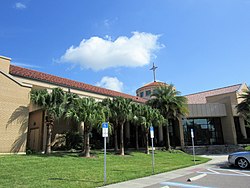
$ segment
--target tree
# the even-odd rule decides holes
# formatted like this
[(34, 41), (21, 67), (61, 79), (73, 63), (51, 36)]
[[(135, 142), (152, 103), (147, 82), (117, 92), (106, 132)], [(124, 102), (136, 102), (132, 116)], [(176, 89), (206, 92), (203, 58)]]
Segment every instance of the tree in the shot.
[(140, 124), (139, 121), (139, 119), (141, 108), (142, 105), (138, 103), (133, 103), (131, 104), (132, 114), (132, 118), (131, 120), (135, 127), (135, 137), (136, 141), (135, 139), (136, 150), (139, 150), (139, 139), (138, 128), (139, 128), (138, 124)]
[(79, 99), (79, 96), (76, 94), (69, 92), (65, 92), (63, 99), (63, 103), (62, 104), (64, 112), (63, 114), (66, 115), (67, 111), (73, 107), (76, 100)]
[(105, 114), (102, 107), (100, 103), (95, 101), (93, 98), (80, 98), (76, 100), (73, 106), (68, 111), (66, 115), (67, 117), (71, 117), (75, 119), (78, 122), (84, 122), (84, 144), (83, 142), (84, 148), (83, 155), (86, 157), (90, 157), (90, 135), (93, 127), (96, 127), (105, 121)]
[(158, 109), (154, 109), (151, 107), (147, 105), (140, 105), (139, 116), (138, 120), (143, 127), (144, 128), (144, 132), (146, 141), (146, 148), (145, 153), (148, 154), (149, 154), (149, 143), (148, 139), (149, 135), (150, 126), (156, 126), (160, 125), (164, 122), (164, 118), (163, 117), (160, 113)]
[(56, 118), (60, 118), (64, 113), (63, 103), (65, 94), (61, 88), (53, 88), (51, 93), (49, 93), (46, 89), (38, 90), (34, 90), (36, 89), (31, 90), (31, 101), (35, 104), (42, 108), (45, 111), (46, 115), (45, 121), (46, 119), (47, 133), (46, 146), (45, 153), (50, 155), (51, 151), (51, 141), (52, 133), (54, 125), (54, 122)]
[(114, 114), (114, 118), (116, 118), (116, 122), (114, 123), (118, 123), (120, 130), (120, 155), (124, 155), (124, 126), (125, 122), (131, 119), (131, 114), (132, 116), (131, 109), (131, 99), (127, 99), (122, 97), (115, 97), (112, 101), (111, 106), (112, 112), (110, 113)]
[(170, 119), (177, 119), (181, 116), (185, 116), (188, 112), (187, 104), (187, 100), (184, 96), (180, 96), (180, 92), (176, 90), (172, 84), (164, 86), (161, 86), (155, 90), (151, 96), (151, 98), (147, 103), (151, 106), (160, 110), (160, 112), (166, 120), (166, 125), (167, 123), (166, 130), (166, 150), (170, 149), (170, 145), (169, 132), (168, 123)]
[(241, 96), (238, 98), (243, 100), (237, 105), (236, 106), (237, 112), (241, 114), (244, 119), (245, 120), (249, 123), (248, 124), (250, 123), (250, 91), (248, 90), (246, 90), (243, 94), (239, 95)]
[(116, 110), (116, 108), (113, 102), (110, 98), (105, 98), (102, 102), (103, 107), (106, 109), (106, 111), (105, 109), (107, 119), (106, 119), (112, 127), (114, 138), (114, 151), (117, 152), (118, 150), (118, 125), (119, 127), (118, 118), (118, 114)]

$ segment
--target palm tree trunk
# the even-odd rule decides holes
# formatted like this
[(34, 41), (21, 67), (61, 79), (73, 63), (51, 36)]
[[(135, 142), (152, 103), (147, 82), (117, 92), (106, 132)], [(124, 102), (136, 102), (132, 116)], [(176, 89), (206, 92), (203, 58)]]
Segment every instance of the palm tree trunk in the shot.
[(86, 157), (90, 157), (90, 143), (89, 134), (90, 136), (89, 132), (86, 132), (85, 139), (85, 145), (86, 143), (85, 148), (84, 156)]
[(51, 143), (52, 131), (52, 127), (51, 123), (48, 123), (47, 126), (47, 132), (46, 147), (45, 154), (50, 154), (51, 152)]
[(170, 150), (171, 148), (170, 143), (169, 130), (168, 123), (166, 126), (166, 140), (165, 138), (166, 142), (166, 150)]
[(120, 130), (120, 155), (124, 156), (124, 138), (123, 134), (124, 130), (124, 123), (121, 123)]
[(85, 139), (84, 140), (85, 136), (85, 127), (84, 122), (81, 122), (80, 125), (80, 131), (82, 138), (82, 151), (84, 151)]
[[(149, 143), (148, 138), (148, 134), (147, 130), (145, 135), (146, 141), (146, 148), (145, 153), (148, 154), (149, 154)], [(152, 147), (152, 149), (153, 149), (153, 148)]]
[(117, 130), (117, 126), (114, 130), (114, 141), (115, 149), (114, 147), (116, 153), (117, 151), (118, 153), (118, 138), (117, 134), (118, 136)]
[(139, 137), (138, 132), (138, 127), (137, 123), (135, 127), (136, 131), (135, 133), (136, 135), (136, 150), (139, 150), (139, 140), (138, 135)]

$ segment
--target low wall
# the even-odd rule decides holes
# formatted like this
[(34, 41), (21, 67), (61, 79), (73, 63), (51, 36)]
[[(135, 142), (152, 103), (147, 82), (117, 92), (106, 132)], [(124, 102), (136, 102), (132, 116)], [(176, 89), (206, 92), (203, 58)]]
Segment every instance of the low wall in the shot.
[[(195, 154), (199, 155), (210, 154), (226, 154), (239, 151), (244, 151), (243, 147), (242, 147), (238, 145), (208, 145), (206, 146), (195, 146)], [(186, 146), (185, 148), (184, 146), (184, 151), (189, 154), (192, 154), (193, 152), (193, 147), (191, 146)]]

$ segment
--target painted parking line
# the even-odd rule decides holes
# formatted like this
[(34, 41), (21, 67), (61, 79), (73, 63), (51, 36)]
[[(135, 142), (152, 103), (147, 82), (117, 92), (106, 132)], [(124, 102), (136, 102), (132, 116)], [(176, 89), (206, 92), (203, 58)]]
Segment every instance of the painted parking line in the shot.
[(176, 187), (180, 187), (191, 188), (213, 188), (215, 187), (210, 187), (195, 185), (187, 184), (176, 182), (163, 182), (160, 184), (164, 185)]
[(250, 174), (246, 174), (249, 173), (250, 173), (249, 171), (234, 170), (228, 169), (218, 169), (210, 168), (205, 170), (208, 170), (206, 171), (199, 171), (196, 173), (205, 174), (216, 175), (231, 176), (236, 176), (247, 177), (245, 176), (249, 177), (250, 175)]
[(220, 174), (220, 173), (216, 171), (211, 169), (207, 169), (207, 170), (216, 174)]
[(235, 174), (223, 173), (217, 174), (210, 172), (196, 172), (199, 173), (203, 174), (204, 173), (210, 175), (217, 175), (230, 176), (236, 176), (245, 177), (247, 176), (239, 174)]
[(250, 174), (247, 174), (239, 171), (235, 171), (235, 173), (241, 174), (246, 176), (250, 176)]
[(244, 170), (239, 170), (225, 169), (221, 169), (217, 168), (219, 169), (215, 168), (208, 168), (210, 169), (220, 171), (224, 171), (237, 172), (241, 172), (245, 173), (243, 172), (250, 173), (250, 171)]

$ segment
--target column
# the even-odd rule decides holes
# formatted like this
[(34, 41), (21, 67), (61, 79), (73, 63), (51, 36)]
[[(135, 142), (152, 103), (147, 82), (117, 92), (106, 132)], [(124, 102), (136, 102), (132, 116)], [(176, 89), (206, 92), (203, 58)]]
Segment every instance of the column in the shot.
[(245, 124), (243, 117), (239, 117), (240, 126), (241, 132), (245, 140), (246, 138), (247, 140), (247, 136)]

